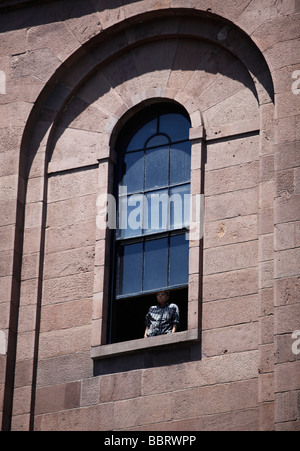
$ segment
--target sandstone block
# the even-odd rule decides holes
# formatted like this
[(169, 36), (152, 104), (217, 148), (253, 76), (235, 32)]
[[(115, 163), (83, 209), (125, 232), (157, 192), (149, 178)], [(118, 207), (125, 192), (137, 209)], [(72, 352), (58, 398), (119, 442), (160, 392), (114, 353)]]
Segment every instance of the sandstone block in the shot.
[(277, 365), (275, 375), (275, 392), (281, 392), (288, 391), (299, 390), (300, 386), (299, 372), (300, 370), (300, 361), (292, 362), (280, 364)]
[(43, 208), (44, 207), (43, 202), (35, 202), (37, 203), (28, 204), (26, 205), (25, 222), (25, 229), (35, 228), (37, 229), (42, 226)]
[(23, 387), (15, 389), (14, 394), (14, 396), (13, 415), (21, 415), (26, 414), (30, 412), (31, 396), (31, 387), (29, 386), (27, 387)]
[(114, 407), (112, 403), (108, 403), (106, 404), (101, 404), (97, 406), (88, 407), (83, 409), (78, 409), (66, 410), (59, 413), (58, 418), (58, 431), (95, 431), (99, 430), (104, 431), (110, 431), (112, 426), (114, 423)]
[(43, 414), (53, 412), (57, 412), (61, 410), (65, 410), (74, 408), (79, 407), (80, 403), (80, 396), (81, 382), (73, 382), (72, 383), (53, 386), (48, 387), (44, 387), (37, 389), (36, 408), (36, 414)]
[(68, 30), (64, 23), (59, 22), (55, 23), (44, 24), (42, 28), (40, 26), (29, 28), (27, 35), (27, 50), (31, 51), (44, 48), (48, 48), (52, 53), (58, 57), (60, 61), (63, 61), (77, 49), (78, 45), (78, 41), (74, 37)]
[(262, 316), (266, 316), (270, 315), (274, 313), (274, 290), (272, 286), (271, 288), (267, 288), (260, 290), (260, 315)]
[(66, 302), (72, 300), (77, 300), (87, 298), (90, 296), (93, 291), (94, 276), (93, 272), (86, 272), (86, 273), (71, 275), (72, 276), (61, 277), (54, 279), (45, 280), (43, 286), (43, 301), (44, 305), (53, 304), (61, 302)]
[(278, 251), (294, 248), (296, 244), (296, 224), (294, 223), (287, 223), (285, 224), (277, 224), (275, 227), (275, 250)]
[(76, 352), (81, 352), (86, 351), (90, 349), (91, 339), (91, 330), (90, 325), (86, 326), (80, 326), (72, 328), (46, 332), (40, 334), (40, 342), (39, 351), (40, 359), (51, 358), (61, 355), (73, 354)]
[(34, 428), (35, 431), (47, 431), (51, 432), (58, 431), (58, 413), (53, 413), (51, 414), (37, 415), (35, 419), (35, 423)]
[(255, 408), (257, 404), (258, 390), (258, 386), (257, 379), (253, 379), (248, 381), (241, 381), (232, 383), (230, 389), (230, 410), (244, 410), (250, 408)]
[[(123, 428), (135, 427), (143, 425), (147, 426), (149, 424), (162, 422), (171, 420), (172, 416), (172, 396), (169, 394), (162, 394), (138, 398), (121, 401), (114, 403), (114, 424), (116, 428)], [(159, 404), (160, 408), (156, 409)]]
[(92, 360), (90, 357), (90, 350), (85, 352), (80, 352), (73, 354), (63, 355), (48, 359), (40, 359), (39, 363), (38, 382), (38, 387), (69, 383), (70, 382), (93, 377), (93, 367)]
[(258, 323), (253, 323), (240, 325), (219, 329), (215, 329), (207, 331), (203, 331), (203, 353), (207, 356), (214, 356), (223, 354), (257, 349), (259, 336), (258, 329)]
[(259, 427), (259, 417), (258, 408), (242, 411), (222, 413), (217, 415), (211, 415), (203, 417), (202, 422), (202, 431), (258, 431)]
[(254, 162), (244, 165), (234, 166), (229, 168), (212, 171), (207, 172), (205, 176), (205, 193), (207, 196), (212, 195), (255, 187), (258, 182), (259, 171), (258, 173), (258, 162)]
[(272, 207), (268, 208), (264, 208), (260, 209), (258, 217), (258, 231), (259, 235), (269, 234), (274, 232), (274, 209), (275, 208)]
[(259, 366), (259, 373), (270, 373), (273, 371), (274, 365), (274, 347), (273, 342), (272, 344), (268, 344), (260, 346), (259, 349), (259, 363), (258, 368)]
[(2, 177), (1, 176), (0, 187), (0, 203), (5, 203), (12, 200), (16, 199), (17, 195), (18, 181), (18, 175), (10, 175)]
[(297, 392), (287, 392), (285, 393), (277, 393), (275, 401), (275, 417), (277, 423), (282, 422), (295, 421), (297, 418)]
[(259, 322), (260, 324), (260, 332), (259, 343), (263, 345), (273, 343), (274, 339), (274, 316), (273, 315), (269, 316), (260, 318)]
[(88, 272), (94, 270), (94, 247), (84, 248), (67, 250), (67, 251), (50, 254), (47, 255), (45, 259), (44, 274), (44, 278), (47, 279), (61, 277)]
[(35, 254), (31, 254), (23, 255), (22, 261), (23, 263), (21, 276), (22, 280), (24, 280), (38, 278), (40, 275), (39, 270), (40, 272), (40, 254), (38, 253), (33, 253)]
[(274, 237), (273, 233), (268, 235), (261, 235), (259, 238), (259, 261), (268, 261), (273, 259), (274, 257)]
[[(103, 140), (103, 135), (100, 133), (88, 130), (84, 130), (72, 128), (59, 127), (56, 132), (54, 139), (55, 146), (49, 166), (49, 170), (53, 172), (64, 169), (63, 165), (66, 166), (68, 162), (72, 169), (71, 163), (75, 167), (88, 161), (93, 162), (93, 157), (95, 161), (103, 153), (101, 144)], [(58, 166), (59, 162), (61, 166)], [(66, 169), (70, 169), (67, 166)]]
[(230, 387), (227, 385), (219, 385), (217, 386), (205, 387), (175, 392), (173, 396), (175, 409), (173, 414), (175, 419), (191, 418), (199, 416), (224, 412), (228, 411), (228, 406), (230, 402)]
[(240, 139), (208, 143), (207, 146), (207, 158), (206, 169), (207, 171), (212, 170), (253, 162), (253, 160), (258, 160), (259, 138), (258, 136), (253, 136), (250, 138), (240, 138)]
[(277, 306), (291, 304), (296, 303), (299, 298), (300, 290), (300, 286), (299, 281), (297, 277), (283, 278), (284, 279), (275, 280), (275, 305)]
[(278, 278), (294, 276), (299, 274), (300, 250), (300, 248), (294, 248), (296, 249), (291, 249), (278, 252), (275, 255), (275, 277)]
[(275, 320), (274, 322), (275, 334), (282, 334), (287, 333), (291, 334), (295, 330), (299, 330), (300, 328), (299, 320), (300, 316), (300, 304), (294, 304), (278, 307), (275, 310)]
[(56, 56), (47, 48), (42, 48), (44, 49), (39, 49), (22, 54), (17, 55), (12, 57), (12, 78), (18, 78), (28, 76), (33, 76), (38, 78), (46, 82), (53, 74), (60, 64), (60, 62)]
[(80, 405), (83, 406), (90, 406), (99, 404), (100, 396), (100, 382), (101, 378), (99, 377), (92, 377), (94, 378), (87, 379), (82, 381), (81, 386)]
[(34, 356), (35, 331), (29, 331), (19, 334), (18, 340), (17, 359), (18, 360), (32, 360)]
[(258, 295), (249, 295), (251, 296), (240, 297), (219, 301), (209, 302), (205, 302), (203, 306), (202, 317), (203, 326), (204, 330), (214, 329), (218, 328), (225, 327), (256, 321), (259, 315), (258, 300)]
[(52, 253), (60, 252), (71, 249), (83, 247), (89, 247), (95, 244), (95, 221), (89, 221), (87, 222), (77, 223), (63, 227), (48, 228), (46, 232), (46, 250), (47, 254)]
[(297, 136), (297, 124), (296, 117), (288, 117), (284, 118), (278, 119), (276, 121), (274, 135), (274, 143), (277, 145), (281, 145), (285, 143), (289, 143), (293, 142), (298, 139)]
[(257, 188), (250, 188), (252, 189), (241, 190), (241, 191), (222, 194), (214, 196), (210, 196), (205, 199), (205, 221), (213, 221), (253, 214), (258, 212), (258, 197)]
[(276, 224), (289, 222), (298, 220), (300, 216), (300, 194), (293, 194), (286, 197), (280, 197), (275, 199), (274, 207), (275, 223)]
[(104, 403), (109, 402), (118, 401), (131, 398), (138, 398), (141, 394), (141, 378), (142, 374), (141, 371), (134, 371), (127, 373), (121, 373), (113, 375), (106, 376), (102, 376), (100, 383), (100, 402)]
[(258, 399), (260, 403), (269, 402), (273, 401), (274, 399), (274, 375), (273, 373), (269, 373), (267, 374), (263, 374), (259, 375), (258, 382), (258, 388), (259, 386), (258, 395)]
[(208, 359), (204, 359), (200, 362), (190, 363), (186, 373), (187, 387), (200, 387), (215, 384), (221, 384), (229, 382), (239, 381), (256, 378), (257, 377), (258, 359), (258, 352), (254, 350), (255, 351), (228, 354), (212, 357)]
[(9, 276), (13, 274), (13, 259), (14, 255), (13, 254), (13, 250), (9, 250), (1, 252), (0, 253), (0, 277), (2, 277)]
[(90, 324), (92, 315), (92, 299), (83, 299), (81, 300), (72, 302), (72, 301), (65, 303), (45, 306), (44, 305), (42, 309), (41, 326), (41, 332), (53, 331), (54, 330), (66, 329)]
[(90, 170), (83, 172), (70, 173), (56, 176), (49, 179), (49, 185), (48, 198), (50, 203), (82, 196), (93, 194), (97, 192), (97, 171), (94, 169), (90, 169)]
[(297, 356), (293, 353), (292, 345), (294, 341), (292, 340), (292, 336), (289, 332), (289, 334), (275, 336), (275, 340), (274, 341), (275, 347), (274, 360), (276, 365), (279, 364), (291, 362), (295, 362), (297, 360)]
[(237, 271), (233, 271), (211, 275), (204, 276), (203, 287), (203, 297), (205, 301), (219, 300), (239, 296), (244, 296), (244, 295), (257, 293), (258, 289), (258, 273), (257, 268), (246, 269)]
[(232, 244), (245, 241), (249, 241), (257, 239), (258, 234), (257, 231), (257, 215), (253, 215), (249, 216), (240, 216), (230, 219), (226, 219), (222, 221), (210, 222), (206, 222), (204, 226), (205, 230), (204, 237), (205, 235), (204, 246), (206, 248), (216, 247), (218, 246)]
[(258, 244), (256, 240), (251, 242), (228, 245), (216, 248), (206, 249), (204, 252), (204, 274), (206, 275), (235, 270), (247, 268), (252, 266), (256, 266), (258, 258)]
[(72, 226), (78, 223), (88, 221), (95, 221), (96, 211), (96, 195), (87, 195), (85, 196), (76, 198), (72, 198), (57, 202), (48, 204), (47, 209), (47, 227), (58, 227)]

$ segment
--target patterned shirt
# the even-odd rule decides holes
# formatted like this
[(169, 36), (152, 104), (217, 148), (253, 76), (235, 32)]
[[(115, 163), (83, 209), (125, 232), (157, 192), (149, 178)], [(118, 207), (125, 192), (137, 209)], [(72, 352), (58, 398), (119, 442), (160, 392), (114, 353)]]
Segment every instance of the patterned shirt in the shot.
[(177, 305), (173, 303), (170, 304), (168, 303), (162, 308), (159, 303), (157, 305), (151, 306), (146, 316), (145, 325), (149, 328), (146, 336), (149, 337), (165, 334), (171, 333), (174, 324), (179, 324), (179, 309)]

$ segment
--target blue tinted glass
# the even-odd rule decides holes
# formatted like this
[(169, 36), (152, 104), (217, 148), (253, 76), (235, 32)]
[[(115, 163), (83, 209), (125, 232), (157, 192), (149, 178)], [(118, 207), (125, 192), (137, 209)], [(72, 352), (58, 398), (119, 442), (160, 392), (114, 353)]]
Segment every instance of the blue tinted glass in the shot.
[(170, 138), (172, 142), (180, 141), (189, 139), (189, 135), (190, 123), (185, 117), (179, 114), (168, 114), (160, 116), (159, 121), (160, 121), (159, 128), (159, 133), (163, 133), (167, 134)]
[(145, 250), (144, 273), (144, 291), (159, 289), (167, 286), (168, 260), (168, 238), (163, 238), (145, 242)]
[(129, 153), (124, 155), (124, 161), (122, 166), (121, 183), (123, 187), (127, 186), (127, 194), (131, 193), (141, 191), (143, 190), (144, 180), (144, 151), (139, 152)]
[(146, 151), (145, 160), (145, 189), (148, 190), (154, 188), (156, 188), (168, 186), (169, 172), (169, 147), (164, 147)]
[(119, 257), (119, 290), (118, 294), (121, 295), (140, 292), (142, 289), (143, 246), (143, 243), (136, 243), (127, 245), (121, 248), (121, 254)]
[(119, 196), (118, 221), (118, 231), (117, 238), (126, 238), (140, 236), (142, 233), (144, 217), (144, 196), (141, 194), (135, 194), (128, 196)]
[(159, 190), (152, 192), (147, 193), (145, 198), (146, 202), (147, 213), (147, 222), (144, 224), (148, 227), (144, 229), (144, 234), (154, 233), (158, 233), (167, 230), (169, 222), (168, 213), (169, 198), (167, 189), (163, 190)]
[(188, 141), (181, 143), (172, 146), (170, 152), (170, 184), (173, 184), (187, 182), (190, 180), (191, 162), (191, 143)]
[(127, 147), (127, 151), (138, 150), (143, 149), (145, 145), (145, 143), (149, 137), (157, 133), (157, 119), (155, 119), (149, 122), (137, 131), (131, 140), (128, 146)]
[(146, 146), (147, 148), (160, 146), (164, 146), (169, 144), (169, 139), (164, 135), (157, 135), (153, 137), (148, 141)]
[(185, 239), (185, 234), (170, 237), (170, 264), (169, 285), (171, 286), (184, 284), (188, 284), (188, 269), (189, 247), (189, 241)]
[(189, 225), (190, 211), (190, 186), (191, 185), (187, 184), (176, 187), (170, 189), (170, 229), (175, 229), (187, 227)]

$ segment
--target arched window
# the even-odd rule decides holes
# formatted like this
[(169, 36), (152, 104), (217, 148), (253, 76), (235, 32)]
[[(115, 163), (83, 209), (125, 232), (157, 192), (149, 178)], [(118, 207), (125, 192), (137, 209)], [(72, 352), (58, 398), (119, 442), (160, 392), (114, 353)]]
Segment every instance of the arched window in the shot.
[(160, 104), (148, 108), (131, 119), (119, 137), (116, 147), (118, 158), (116, 178), (117, 182), (117, 228), (114, 241), (114, 259), (110, 330), (109, 342), (115, 342), (143, 338), (145, 316), (150, 305), (155, 304), (155, 291), (170, 290), (171, 301), (177, 303), (180, 309), (181, 321), (181, 331), (186, 329), (187, 316), (189, 243), (187, 233), (189, 223), (191, 154), (191, 146), (189, 138), (190, 121), (184, 110), (177, 106)]

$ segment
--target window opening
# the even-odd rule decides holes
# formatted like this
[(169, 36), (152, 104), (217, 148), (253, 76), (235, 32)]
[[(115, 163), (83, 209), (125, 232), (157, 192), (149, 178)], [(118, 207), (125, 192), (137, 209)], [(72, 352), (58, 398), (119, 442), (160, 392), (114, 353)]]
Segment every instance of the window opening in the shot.
[(117, 217), (117, 228), (114, 241), (114, 271), (110, 317), (109, 342), (125, 341), (143, 337), (145, 326), (145, 317), (150, 306), (156, 303), (155, 293), (167, 289), (170, 293), (170, 302), (177, 303), (180, 310), (180, 323), (179, 330), (185, 330), (187, 326), (188, 264), (189, 242), (187, 238), (187, 228), (189, 224), (189, 206), (191, 158), (191, 144), (189, 140), (190, 121), (181, 108), (169, 105), (158, 105), (148, 109), (144, 114), (136, 116), (131, 120), (117, 142), (118, 161), (116, 175), (116, 195), (118, 200)]

